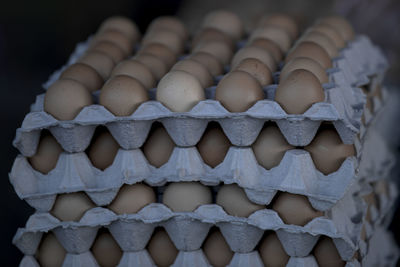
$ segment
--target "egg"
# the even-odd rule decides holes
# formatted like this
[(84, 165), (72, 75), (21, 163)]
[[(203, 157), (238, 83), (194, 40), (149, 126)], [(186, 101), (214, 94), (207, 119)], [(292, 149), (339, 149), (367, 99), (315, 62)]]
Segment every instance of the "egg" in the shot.
[(332, 66), (332, 61), (327, 52), (319, 45), (313, 42), (305, 41), (303, 42), (302, 42), (298, 45), (292, 50), (289, 53), (286, 57), (285, 60), (286, 63), (293, 59), (293, 58), (300, 57), (307, 57), (312, 59), (318, 62), (324, 69), (331, 68)]
[(235, 184), (224, 184), (219, 190), (216, 197), (216, 204), (221, 206), (229, 215), (240, 217), (247, 217), (249, 216), (258, 210), (265, 209), (267, 206), (257, 204), (250, 201), (247, 196), (245, 192), (242, 188)]
[(161, 59), (167, 66), (167, 68), (169, 68), (176, 62), (177, 58), (176, 54), (170, 49), (166, 46), (162, 44), (156, 43), (152, 43), (142, 47), (141, 48), (138, 53), (139, 54), (149, 54), (157, 57)]
[(59, 242), (56, 237), (51, 231), (46, 234), (44, 234), (37, 250), (35, 256), (39, 264), (43, 267), (47, 267), (62, 266), (64, 260), (66, 255), (66, 251), (63, 247)]
[(288, 32), (283, 28), (279, 26), (271, 25), (267, 25), (263, 27), (256, 29), (251, 33), (250, 37), (250, 41), (254, 40), (259, 38), (268, 39), (274, 42), (278, 45), (282, 52), (286, 52), (290, 48), (292, 41), (292, 40)]
[(335, 45), (331, 39), (325, 35), (319, 32), (308, 32), (301, 38), (300, 42), (304, 41), (308, 41), (313, 42), (319, 45), (327, 52), (330, 57), (330, 58), (334, 58), (338, 56), (339, 55), (337, 47)]
[(144, 88), (149, 89), (154, 88), (156, 84), (156, 80), (155, 78), (147, 66), (136, 60), (132, 59), (130, 60), (126, 60), (119, 63), (113, 70), (111, 74), (111, 77), (121, 75), (126, 75), (131, 77), (135, 79), (140, 82), (143, 86)]
[(345, 46), (345, 42), (341, 35), (340, 34), (335, 28), (330, 25), (329, 24), (320, 22), (320, 23), (317, 24), (313, 26), (308, 30), (307, 31), (319, 32), (326, 35), (328, 37), (334, 42), (335, 46), (339, 49), (344, 47)]
[(76, 63), (67, 67), (61, 74), (59, 79), (69, 79), (74, 80), (84, 85), (88, 90), (92, 92), (96, 91), (100, 89), (104, 82), (102, 77), (100, 75), (95, 69), (88, 65), (83, 63)]
[(257, 80), (252, 76), (246, 72), (242, 71), (232, 71), (223, 78), (218, 84), (216, 88), (215, 95), (215, 99), (219, 101), (228, 111), (233, 112), (245, 112), (251, 107), (258, 101), (264, 99), (264, 94), (262, 90), (261, 86)]
[(354, 34), (355, 36), (354, 30), (351, 24), (344, 18), (340, 16), (328, 16), (321, 19), (320, 18), (320, 22), (330, 25), (336, 29), (340, 34), (342, 38), (346, 41), (350, 41), (350, 40), (354, 39)]
[(307, 70), (316, 76), (321, 84), (324, 83), (328, 83), (329, 79), (328, 75), (323, 67), (316, 61), (310, 58), (306, 57), (296, 57), (291, 60), (284, 65), (280, 73), (280, 82), (284, 81), (292, 71), (299, 69)]
[(108, 18), (101, 24), (99, 28), (98, 33), (109, 30), (117, 30), (121, 32), (126, 36), (131, 39), (132, 43), (136, 43), (140, 38), (140, 32), (136, 24), (128, 18), (121, 16), (114, 16), (109, 18)]
[(114, 68), (115, 64), (112, 58), (106, 54), (102, 52), (94, 51), (89, 51), (89, 52), (85, 54), (80, 58), (79, 58), (77, 62), (79, 63), (83, 63), (88, 65), (97, 71), (99, 75), (103, 78), (104, 81), (107, 80), (111, 73), (113, 68)]
[(173, 264), (178, 253), (178, 251), (168, 235), (164, 229), (156, 229), (156, 230), (148, 244), (147, 249), (156, 266), (161, 267), (167, 267)]
[(221, 63), (221, 64), (225, 65), (229, 63), (232, 57), (233, 53), (233, 51), (227, 43), (219, 41), (203, 41), (198, 44), (192, 51), (192, 53), (203, 52), (209, 53), (210, 54), (218, 59)]
[(217, 29), (213, 28), (204, 28), (200, 30), (200, 32), (195, 35), (193, 39), (191, 44), (192, 48), (196, 47), (199, 43), (203, 42), (214, 41), (220, 41), (225, 43), (229, 45), (231, 49), (235, 49), (235, 44), (233, 40), (233, 39), (223, 32)]
[(200, 82), (196, 77), (189, 73), (185, 71), (174, 70), (168, 73), (162, 78), (158, 84), (156, 94), (156, 100), (160, 102), (169, 109), (174, 112), (185, 112), (189, 111), (200, 101), (205, 100), (205, 95), (204, 90)]
[(179, 35), (176, 33), (172, 31), (168, 30), (156, 30), (158, 31), (153, 31), (145, 35), (142, 41), (142, 45), (145, 46), (152, 43), (157, 43), (162, 44), (166, 46), (172, 51), (176, 54), (182, 54), (184, 50), (184, 44)]
[(126, 56), (132, 53), (134, 46), (132, 40), (125, 35), (120, 31), (118, 30), (109, 29), (100, 32), (94, 36), (90, 43), (90, 46), (95, 46), (98, 42), (102, 41), (106, 41), (114, 43), (117, 46), (121, 48), (125, 55)]
[(116, 64), (125, 58), (126, 56), (123, 50), (119, 47), (113, 43), (109, 41), (100, 41), (93, 45), (94, 46), (89, 47), (88, 51), (95, 51), (103, 53), (107, 55), (113, 60), (114, 64)]
[(286, 140), (282, 134), (277, 126), (273, 125), (268, 125), (261, 131), (256, 140), (252, 146), (253, 151), (258, 163), (265, 168), (269, 170), (274, 167), (279, 165), (283, 157), (287, 150), (295, 149), (295, 147), (291, 146)]
[(153, 166), (158, 168), (165, 164), (169, 159), (175, 147), (175, 144), (164, 127), (156, 126), (152, 130), (143, 146), (143, 152), (149, 163)]
[(311, 143), (307, 147), (303, 148), (309, 152), (316, 167), (321, 172), (326, 175), (333, 172), (337, 171), (340, 167), (346, 158), (355, 155), (355, 149), (353, 145), (348, 145), (343, 143), (335, 129), (329, 128), (322, 128), (316, 135)]
[(156, 196), (154, 190), (150, 186), (140, 183), (136, 184), (130, 185), (124, 185), (119, 191), (117, 195), (112, 202), (108, 207), (112, 211), (117, 214), (129, 214), (136, 213), (149, 204), (156, 202)]
[(187, 29), (186, 28), (182, 21), (177, 18), (178, 17), (168, 16), (162, 16), (153, 20), (148, 27), (147, 32), (150, 32), (162, 30), (167, 30), (172, 31), (179, 35), (182, 41), (185, 41), (188, 37)]
[(260, 19), (258, 26), (263, 27), (268, 25), (272, 25), (279, 26), (285, 29), (290, 35), (293, 41), (297, 36), (299, 31), (298, 26), (296, 22), (293, 18), (288, 15), (284, 14), (275, 13), (270, 15), (264, 16)]
[(147, 92), (143, 85), (137, 80), (129, 76), (125, 75), (118, 75), (113, 77), (105, 83), (100, 92), (99, 99), (99, 104), (103, 106), (116, 116), (128, 116), (132, 114), (142, 103), (148, 101), (149, 99)]
[(215, 28), (225, 33), (235, 40), (239, 39), (243, 36), (244, 32), (244, 27), (242, 22), (240, 18), (234, 13), (227, 10), (215, 10), (208, 13), (205, 17), (203, 21), (202, 28)]
[(203, 135), (201, 139), (197, 145), (197, 148), (202, 158), (205, 163), (213, 168), (220, 164), (224, 159), (228, 150), (231, 145), (230, 141), (225, 135), (219, 125), (214, 124), (210, 124)]
[(290, 224), (303, 226), (315, 218), (323, 216), (323, 212), (315, 210), (311, 205), (309, 201), (306, 196), (288, 193), (286, 192), (280, 192), (275, 197), (272, 204), (272, 209), (276, 211), (282, 220), (286, 224)]
[(146, 66), (152, 73), (154, 77), (158, 80), (162, 78), (168, 70), (167, 65), (161, 58), (152, 54), (145, 53), (141, 53), (136, 56), (132, 58), (140, 62)]
[(212, 203), (212, 196), (210, 188), (207, 187), (198, 182), (175, 182), (169, 184), (165, 189), (162, 200), (162, 202), (174, 212), (191, 212), (195, 210), (200, 206)]
[(276, 62), (280, 62), (283, 56), (282, 52), (277, 44), (270, 40), (268, 39), (258, 38), (249, 42), (249, 46), (253, 46), (261, 48), (267, 51), (274, 57), (275, 61)]
[(67, 193), (58, 195), (54, 204), (50, 212), (53, 216), (57, 218), (61, 221), (79, 221), (86, 212), (91, 209), (96, 207), (95, 205), (88, 197), (84, 192), (77, 192), (75, 193)]
[(39, 143), (37, 147), (36, 152), (33, 156), (28, 158), (29, 162), (34, 169), (44, 174), (46, 174), (55, 168), (58, 161), (59, 155), (63, 152), (62, 148), (55, 138), (49, 134), (42, 134)]
[(73, 80), (67, 79), (63, 79), (55, 82), (49, 87), (45, 95), (44, 100), (44, 111), (50, 114), (58, 120), (71, 120), (75, 118), (80, 112), (83, 108), (92, 104), (92, 97), (90, 93), (86, 87), (80, 83)]
[(260, 84), (261, 86), (265, 86), (273, 83), (272, 73), (271, 72), (269, 68), (259, 60), (254, 58), (246, 58), (239, 63), (235, 69), (236, 70), (243, 71), (248, 73), (254, 77)]
[(260, 245), (258, 250), (262, 260), (265, 266), (286, 266), (288, 262), (290, 257), (285, 251), (278, 237), (275, 232), (271, 231), (272, 232), (267, 232), (263, 239), (261, 240)]
[(257, 59), (267, 66), (271, 72), (274, 72), (277, 68), (277, 64), (275, 61), (273, 56), (267, 51), (261, 48), (254, 46), (248, 46), (239, 50), (234, 56), (231, 62), (231, 69), (235, 69), (239, 64), (241, 61), (247, 58), (253, 58)]
[(325, 267), (329, 267), (334, 266), (336, 267), (345, 266), (346, 262), (342, 260), (338, 252), (336, 247), (331, 238), (324, 236), (322, 236), (314, 248), (313, 253), (316, 260), (318, 264), (318, 266)]
[(191, 55), (190, 55), (189, 59), (196, 61), (205, 66), (212, 75), (213, 76), (217, 76), (222, 74), (223, 72), (223, 66), (220, 61), (218, 61), (215, 57), (208, 53), (204, 52), (198, 52)]
[(280, 82), (276, 90), (275, 97), (275, 101), (285, 110), (287, 114), (302, 114), (306, 111), (315, 103), (322, 102), (325, 100), (325, 96), (323, 88), (317, 77), (309, 71), (302, 69), (296, 69), (289, 73), (285, 79)]
[(172, 68), (171, 71), (183, 71), (187, 72), (191, 74), (199, 80), (203, 88), (207, 88), (213, 85), (213, 78), (210, 72), (201, 64), (193, 60), (189, 59), (179, 60)]
[(98, 264), (103, 267), (113, 267), (117, 266), (122, 256), (122, 251), (118, 244), (113, 237), (108, 231), (100, 231), (97, 236), (92, 246), (91, 251)]
[(119, 145), (113, 137), (108, 131), (104, 130), (99, 132), (92, 138), (92, 142), (88, 149), (87, 153), (89, 158), (94, 166), (99, 169), (103, 170), (109, 167), (114, 161), (116, 155), (120, 147)]
[(203, 245), (202, 249), (210, 264), (214, 267), (224, 267), (228, 265), (232, 259), (234, 254), (225, 240), (225, 239), (219, 230), (215, 230), (210, 232), (208, 236)]

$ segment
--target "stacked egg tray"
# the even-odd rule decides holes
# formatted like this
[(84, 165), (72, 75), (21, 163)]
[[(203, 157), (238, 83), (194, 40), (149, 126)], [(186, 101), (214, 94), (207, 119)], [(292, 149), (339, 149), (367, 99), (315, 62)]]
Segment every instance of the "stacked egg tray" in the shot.
[[(20, 266), (39, 266), (34, 256), (44, 233), (52, 231), (67, 252), (63, 266), (99, 266), (90, 251), (99, 228), (107, 227), (124, 252), (119, 266), (155, 266), (145, 248), (155, 228), (160, 226), (165, 228), (179, 252), (173, 266), (210, 266), (200, 247), (213, 225), (220, 229), (230, 247), (235, 253), (229, 266), (263, 266), (258, 252), (254, 250), (266, 230), (274, 230), (290, 258), (287, 266), (318, 266), (311, 253), (320, 236), (328, 236), (332, 239), (342, 259), (350, 266), (360, 266), (381, 258), (380, 264), (394, 264), (398, 253), (396, 249), (382, 251), (370, 248), (369, 242), (359, 239), (364, 224), (367, 240), (384, 239), (392, 242), (381, 226), (388, 217), (397, 194), (395, 187), (391, 185), (388, 195), (379, 195), (381, 208), (371, 208), (371, 222), (366, 222), (365, 215), (368, 207), (361, 195), (371, 193), (371, 182), (388, 176), (388, 162), (393, 165), (393, 158), (377, 163), (367, 148), (375, 146), (376, 138), (366, 138), (373, 129), (375, 115), (388, 97), (386, 90), (382, 87), (382, 98), (374, 100), (374, 110), (364, 112), (365, 95), (358, 87), (367, 85), (372, 88), (381, 83), (388, 64), (380, 51), (364, 36), (358, 36), (342, 50), (339, 57), (333, 60), (333, 68), (328, 71), (330, 83), (324, 84), (325, 102), (315, 104), (302, 115), (289, 115), (274, 100), (276, 84), (264, 87), (265, 100), (259, 101), (246, 112), (230, 113), (218, 101), (212, 100), (216, 86), (206, 89), (208, 100), (200, 101), (190, 112), (180, 113), (172, 112), (157, 101), (144, 102), (130, 117), (116, 117), (99, 104), (85, 107), (72, 121), (59, 121), (43, 110), (43, 95), (39, 95), (17, 132), (14, 144), (22, 154), (16, 158), (10, 174), (10, 180), (19, 196), (38, 211), (29, 218), (25, 228), (19, 229), (12, 242), (25, 254)], [(286, 225), (275, 211), (268, 209), (258, 210), (246, 219), (229, 215), (219, 206), (214, 204), (200, 206), (193, 212), (174, 212), (161, 203), (151, 203), (135, 214), (116, 215), (110, 210), (100, 207), (91, 209), (77, 222), (61, 222), (49, 213), (58, 194), (83, 191), (99, 206), (105, 206), (114, 199), (123, 184), (134, 184), (142, 181), (156, 188), (160, 195), (166, 182), (198, 181), (217, 190), (220, 183), (235, 183), (244, 188), (249, 200), (259, 204), (269, 204), (278, 191), (305, 195), (315, 209), (325, 212), (325, 216), (316, 218), (302, 226)], [(322, 122), (332, 122), (343, 142), (356, 145), (357, 156), (346, 159), (338, 171), (326, 176), (316, 169), (309, 153), (301, 149), (288, 150), (277, 167), (267, 170), (258, 164), (250, 147), (267, 121), (275, 122), (288, 142), (294, 146), (304, 146), (310, 143)], [(223, 162), (215, 168), (211, 168), (203, 162), (195, 147), (210, 121), (218, 122), (232, 144)], [(140, 150), (154, 122), (161, 122), (177, 145), (167, 163), (160, 168), (151, 167)], [(94, 167), (84, 152), (89, 144), (98, 125), (105, 125), (121, 147), (112, 165), (103, 171)], [(45, 129), (49, 130), (66, 152), (62, 153), (55, 168), (45, 175), (31, 168), (27, 158), (35, 154), (41, 133)], [(79, 44), (66, 65), (73, 64), (86, 50), (89, 41)], [(64, 67), (52, 75), (44, 87), (48, 88), (58, 78)], [(364, 164), (374, 162), (374, 170), (358, 169)], [(352, 257), (356, 251), (362, 255), (360, 259)], [(279, 79), (279, 71), (274, 74), (276, 83)], [(365, 123), (361, 123), (362, 113), (365, 117)]]

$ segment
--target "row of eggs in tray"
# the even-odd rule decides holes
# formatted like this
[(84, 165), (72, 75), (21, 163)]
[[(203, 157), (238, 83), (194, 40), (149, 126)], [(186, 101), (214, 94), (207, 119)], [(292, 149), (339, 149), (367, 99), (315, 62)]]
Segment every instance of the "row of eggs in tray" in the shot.
[[(310, 144), (304, 147), (310, 154), (316, 168), (326, 175), (334, 172), (338, 170), (346, 158), (356, 155), (354, 145), (349, 145), (342, 143), (339, 135), (331, 124), (322, 124), (316, 135), (316, 136)], [(293, 146), (288, 143), (281, 133), (278, 127), (274, 124), (267, 123), (263, 128), (256, 140), (252, 145), (252, 149), (256, 159), (261, 166), (268, 170), (279, 165), (286, 151), (299, 148)], [(196, 147), (204, 163), (213, 168), (222, 163), (229, 149), (232, 145), (221, 128), (218, 123), (211, 122)], [(158, 168), (167, 163), (176, 145), (163, 126), (159, 123), (154, 123), (147, 139), (141, 148), (143, 153), (150, 165)], [(86, 152), (89, 159), (95, 168), (104, 170), (113, 164), (116, 155), (120, 147), (111, 134), (103, 127), (98, 127)], [(43, 131), (35, 154), (27, 159), (34, 169), (44, 174), (48, 173), (56, 167), (59, 156), (63, 151), (62, 147), (50, 133)]]
[[(250, 35), (247, 45), (240, 49), (233, 55), (234, 45), (243, 35), (243, 25), (235, 14), (225, 11), (214, 11), (206, 16), (200, 29), (193, 39), (192, 52), (188, 57), (176, 63), (178, 56), (182, 54), (188, 35), (183, 23), (172, 17), (160, 17), (152, 22), (142, 40), (141, 46), (134, 57), (120, 62), (131, 53), (135, 43), (140, 37), (135, 25), (127, 19), (119, 17), (110, 18), (103, 23), (97, 33), (90, 41), (87, 52), (61, 74), (59, 79), (49, 87), (44, 99), (44, 110), (60, 120), (72, 120), (84, 106), (92, 105), (93, 101), (90, 93), (101, 88), (99, 102), (116, 116), (130, 116), (138, 106), (149, 99), (147, 90), (153, 88), (157, 83), (156, 99), (172, 111), (177, 112), (189, 111), (194, 105), (206, 97), (203, 89), (213, 85), (213, 77), (223, 73), (223, 66), (231, 63), (231, 72), (227, 73), (217, 85), (215, 98), (230, 112), (244, 112), (257, 101), (265, 98), (261, 87), (272, 83), (272, 73), (277, 70), (278, 63), (286, 52), (285, 61), (275, 99), (288, 114), (302, 114), (314, 103), (324, 101), (325, 95), (321, 84), (329, 81), (325, 70), (332, 67), (332, 59), (338, 55), (338, 50), (355, 37), (352, 28), (344, 19), (337, 17), (327, 17), (320, 20), (300, 37), (291, 49), (290, 48), (299, 31), (296, 22), (286, 15), (274, 15), (261, 19), (259, 25)], [(121, 53), (109, 52), (120, 49)]]

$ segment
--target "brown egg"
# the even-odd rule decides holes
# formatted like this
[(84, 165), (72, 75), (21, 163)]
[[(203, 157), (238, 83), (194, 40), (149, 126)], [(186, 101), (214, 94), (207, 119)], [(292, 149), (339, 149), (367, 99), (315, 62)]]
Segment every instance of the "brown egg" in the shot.
[(46, 174), (55, 168), (58, 161), (59, 155), (64, 151), (60, 145), (57, 141), (51, 134), (46, 134), (41, 136), (39, 143), (37, 147), (36, 152), (33, 156), (28, 158), (31, 165), (34, 169), (44, 174)]
[(142, 47), (141, 48), (138, 53), (139, 54), (149, 54), (157, 57), (161, 59), (167, 66), (167, 68), (169, 68), (176, 62), (177, 58), (175, 53), (165, 45), (157, 43), (152, 43)]
[(129, 185), (124, 185), (119, 191), (117, 195), (112, 202), (108, 207), (112, 211), (117, 214), (129, 214), (136, 213), (149, 204), (156, 202), (156, 196), (153, 189), (149, 186), (141, 183), (137, 184)]
[(175, 182), (169, 184), (165, 189), (163, 196), (162, 202), (174, 212), (191, 212), (195, 210), (200, 206), (212, 203), (212, 194), (210, 188), (198, 182)]
[(261, 48), (267, 51), (274, 57), (275, 61), (276, 62), (280, 62), (283, 56), (282, 52), (277, 44), (270, 40), (268, 39), (258, 38), (251, 41), (249, 46), (253, 46)]
[(145, 87), (143, 88), (149, 89), (154, 88), (156, 84), (156, 82), (155, 78), (147, 66), (137, 60), (131, 59), (130, 60), (126, 60), (119, 63), (113, 70), (111, 74), (111, 77), (119, 75), (126, 75), (136, 79), (137, 80)]
[(104, 82), (103, 79), (95, 69), (88, 65), (81, 63), (76, 63), (71, 65), (62, 72), (59, 79), (69, 79), (74, 80), (84, 85), (88, 90), (92, 92), (96, 91), (100, 89)]
[(78, 192), (74, 193), (67, 193), (58, 195), (50, 213), (61, 221), (79, 221), (86, 212), (91, 209), (96, 207), (95, 205), (88, 197), (84, 192)]
[(213, 28), (202, 28), (199, 33), (195, 35), (192, 42), (191, 47), (194, 48), (200, 43), (202, 42), (215, 41), (220, 41), (225, 43), (229, 45), (231, 49), (234, 49), (235, 45), (235, 44), (232, 38), (223, 32), (217, 29)]
[(148, 138), (143, 146), (143, 152), (150, 164), (158, 168), (165, 164), (169, 159), (173, 151), (175, 144), (167, 132), (164, 127), (157, 127), (150, 132)]
[(195, 52), (197, 53), (191, 55), (189, 58), (190, 59), (198, 62), (207, 68), (208, 70), (212, 75), (213, 76), (217, 76), (222, 74), (223, 72), (223, 66), (220, 61), (210, 54), (205, 52)]
[(114, 159), (120, 147), (119, 145), (113, 137), (108, 131), (104, 130), (99, 133), (93, 137), (92, 142), (87, 152), (89, 158), (94, 166), (99, 169), (103, 170), (109, 167), (114, 161)]
[(44, 234), (37, 250), (35, 256), (39, 264), (43, 267), (47, 267), (62, 266), (64, 259), (65, 259), (66, 251), (60, 243), (52, 232), (48, 232), (47, 234)]
[(242, 71), (233, 71), (228, 74), (219, 82), (215, 92), (215, 99), (219, 101), (228, 111), (233, 112), (243, 112), (247, 110), (251, 107), (258, 101), (264, 99), (264, 94), (262, 90), (261, 86), (257, 80), (252, 76), (246, 72)]
[(271, 231), (267, 233), (261, 242), (258, 250), (262, 260), (265, 266), (286, 266), (290, 258), (285, 251), (276, 233)]
[(149, 44), (156, 43), (162, 44), (166, 46), (172, 51), (176, 54), (182, 54), (184, 50), (184, 44), (179, 35), (179, 34), (169, 30), (155, 30), (145, 35), (142, 41), (142, 45), (145, 46)]
[(192, 53), (203, 52), (209, 53), (210, 54), (215, 57), (224, 65), (228, 64), (232, 58), (233, 52), (229, 45), (224, 42), (218, 41), (205, 41), (207, 42), (202, 42), (197, 45), (192, 51)]
[(216, 204), (221, 206), (227, 213), (233, 216), (242, 217), (247, 217), (258, 210), (265, 209), (265, 206), (254, 203), (249, 200), (245, 192), (242, 188), (235, 184), (227, 184), (222, 186), (219, 190), (217, 194), (216, 200)]
[(77, 62), (86, 64), (90, 66), (97, 71), (104, 81), (107, 80), (110, 75), (113, 68), (114, 68), (115, 64), (112, 58), (106, 54), (96, 51), (92, 51), (83, 55)]
[(129, 76), (125, 75), (118, 75), (113, 77), (105, 83), (100, 93), (99, 100), (99, 104), (103, 106), (116, 116), (128, 116), (132, 114), (142, 103), (149, 100), (146, 89), (143, 86), (139, 81)]
[(321, 102), (325, 101), (325, 96), (324, 91), (321, 84), (316, 76), (310, 72), (306, 70), (302, 69), (298, 69), (291, 72), (284, 80), (280, 82), (276, 90), (275, 101), (280, 104), (283, 109), (289, 114), (302, 114), (310, 108), (314, 103)]
[(220, 164), (224, 159), (228, 150), (231, 145), (230, 141), (225, 135), (219, 125), (211, 124), (206, 130), (201, 139), (197, 145), (197, 148), (202, 158), (205, 163), (213, 168)]
[(95, 35), (91, 41), (90, 46), (94, 46), (96, 44), (101, 41), (108, 41), (113, 43), (122, 49), (122, 50), (125, 54), (125, 56), (129, 55), (133, 52), (134, 45), (133, 41), (128, 37), (118, 30), (109, 29), (107, 30), (102, 31)]
[(333, 27), (339, 32), (341, 36), (345, 41), (349, 41), (353, 39), (355, 34), (352, 26), (349, 22), (349, 21), (344, 18), (340, 16), (326, 16), (328, 17), (323, 17), (320, 21), (320, 22), (325, 23), (332, 26)]
[(109, 41), (98, 41), (100, 42), (96, 42), (93, 46), (89, 47), (88, 51), (95, 51), (103, 53), (107, 55), (113, 60), (114, 64), (116, 64), (125, 58), (126, 56), (124, 51), (114, 43)]
[(167, 68), (167, 64), (159, 57), (152, 54), (145, 53), (141, 53), (139, 54), (133, 58), (148, 67), (148, 68), (152, 73), (156, 79), (157, 80), (161, 79), (165, 74), (168, 70)]
[(147, 249), (155, 264), (159, 267), (167, 267), (173, 264), (178, 253), (178, 251), (168, 235), (164, 229), (156, 229), (156, 230), (148, 244)]
[(324, 236), (322, 236), (314, 248), (314, 256), (318, 264), (318, 266), (325, 267), (336, 267), (345, 266), (346, 263), (341, 258), (338, 252), (336, 247), (331, 238)]
[(355, 149), (353, 145), (348, 145), (343, 143), (335, 129), (330, 128), (326, 128), (319, 131), (310, 144), (303, 149), (307, 150), (309, 152), (317, 169), (326, 175), (333, 172), (337, 171), (340, 167), (344, 160), (348, 157), (355, 155)]
[(293, 41), (296, 37), (297, 37), (299, 29), (298, 28), (297, 23), (291, 16), (284, 14), (275, 13), (267, 16), (263, 16), (260, 20), (259, 23), (259, 27), (263, 27), (269, 25), (273, 25), (283, 27), (290, 35)]
[(322, 66), (316, 61), (310, 58), (306, 57), (296, 57), (291, 60), (285, 64), (281, 71), (280, 76), (280, 82), (284, 81), (292, 71), (299, 69), (301, 69), (309, 71), (316, 76), (321, 84), (323, 83), (327, 83), (329, 82), (329, 78), (326, 72)]
[(283, 157), (287, 150), (290, 150), (295, 148), (288, 143), (282, 134), (277, 126), (273, 125), (268, 125), (267, 127), (263, 128), (252, 147), (254, 153), (257, 160), (260, 165), (267, 169), (270, 169), (274, 167), (279, 165)]
[(315, 210), (311, 205), (309, 201), (306, 196), (288, 193), (286, 192), (280, 192), (275, 197), (272, 204), (272, 209), (276, 211), (279, 215), (282, 220), (285, 224), (291, 224), (303, 226), (312, 220), (317, 217), (324, 216), (323, 212)]
[(250, 36), (250, 41), (261, 38), (266, 39), (268, 39), (276, 43), (283, 52), (284, 52), (288, 51), (291, 45), (292, 41), (292, 40), (289, 33), (282, 27), (273, 25), (267, 25), (265, 26), (254, 30)]
[(103, 267), (113, 267), (117, 266), (122, 256), (122, 251), (118, 244), (113, 237), (108, 231), (99, 232), (92, 246), (91, 251), (98, 264)]
[(338, 50), (337, 48), (331, 39), (325, 35), (319, 32), (307, 32), (301, 39), (299, 43), (303, 41), (308, 41), (313, 42), (319, 45), (327, 52), (330, 57), (330, 58), (334, 58), (338, 56)]
[(185, 112), (189, 111), (200, 101), (205, 100), (205, 95), (204, 90), (200, 82), (196, 77), (189, 73), (185, 71), (174, 70), (166, 74), (160, 81), (157, 86), (156, 99), (164, 105), (169, 109), (174, 112)]
[(226, 10), (215, 10), (208, 13), (205, 17), (203, 21), (202, 28), (215, 28), (225, 33), (235, 40), (240, 39), (244, 33), (244, 29), (243, 24), (240, 18), (236, 14)]
[(140, 32), (136, 24), (128, 18), (121, 16), (114, 16), (107, 19), (100, 25), (98, 33), (109, 30), (117, 30), (121, 32), (126, 36), (131, 39), (132, 43), (136, 43), (140, 38)]
[(44, 111), (50, 114), (55, 118), (59, 120), (71, 120), (75, 118), (85, 106), (88, 106), (92, 104), (92, 97), (90, 93), (86, 87), (80, 83), (73, 80), (67, 79), (63, 79), (55, 82), (49, 87), (45, 95), (44, 102)]
[(343, 38), (337, 30), (329, 24), (320, 22), (316, 25), (313, 26), (306, 32), (310, 31), (315, 32), (319, 32), (326, 35), (328, 37), (332, 40), (338, 49), (342, 48), (345, 46), (345, 42)]
[(147, 31), (148, 33), (150, 32), (162, 30), (167, 30), (172, 31), (179, 35), (182, 41), (185, 41), (188, 37), (187, 29), (182, 21), (176, 17), (170, 16), (162, 16), (153, 20), (148, 27)]
[(331, 68), (332, 66), (332, 61), (327, 52), (319, 45), (313, 42), (305, 41), (298, 45), (292, 50), (289, 53), (286, 57), (285, 60), (286, 63), (293, 59), (293, 58), (300, 57), (307, 57), (312, 59), (318, 62), (324, 69)]
[(268, 67), (259, 60), (254, 58), (247, 58), (243, 60), (242, 60), (235, 69), (236, 70), (243, 71), (248, 73), (254, 77), (260, 84), (261, 86), (265, 86), (273, 83), (272, 73), (271, 72)]
[(186, 59), (179, 61), (172, 67), (171, 71), (184, 71), (189, 73), (196, 77), (200, 82), (203, 88), (207, 88), (213, 85), (213, 78), (210, 72), (201, 64), (193, 60), (189, 59)]
[(210, 264), (214, 267), (224, 267), (228, 265), (232, 259), (234, 254), (225, 240), (225, 239), (219, 230), (215, 230), (210, 233), (204, 243), (202, 249), (208, 260)]
[(276, 71), (277, 65), (275, 61), (273, 56), (267, 51), (259, 47), (253, 46), (248, 46), (239, 50), (234, 56), (231, 62), (231, 69), (235, 69), (239, 64), (241, 61), (247, 58), (254, 58), (259, 60), (269, 68), (272, 72)]

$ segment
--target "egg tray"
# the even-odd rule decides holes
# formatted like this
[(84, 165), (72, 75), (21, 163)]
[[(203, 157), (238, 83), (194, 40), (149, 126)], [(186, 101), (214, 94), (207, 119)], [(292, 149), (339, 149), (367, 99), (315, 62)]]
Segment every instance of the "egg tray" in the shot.
[(153, 203), (146, 206), (135, 214), (116, 215), (111, 211), (100, 207), (91, 209), (86, 212), (79, 222), (61, 222), (49, 213), (35, 213), (29, 219), (25, 228), (18, 230), (13, 240), (14, 244), (26, 255), (34, 255), (40, 242), (43, 233), (52, 231), (69, 254), (80, 254), (89, 251), (100, 227), (107, 227), (124, 252), (136, 252), (144, 250), (156, 226), (161, 226), (165, 229), (178, 250), (187, 251), (196, 251), (200, 249), (204, 240), (207, 236), (210, 228), (214, 225), (218, 227), (232, 250), (237, 253), (247, 253), (252, 252), (259, 242), (266, 229), (275, 231), (287, 254), (294, 257), (305, 257), (310, 253), (321, 235), (332, 237), (341, 257), (345, 260), (350, 260), (356, 250), (361, 229), (361, 222), (355, 223), (355, 217), (361, 211), (357, 209), (360, 199), (354, 198), (351, 194), (347, 194), (343, 201), (322, 217), (315, 218), (304, 226), (290, 225), (284, 224), (275, 211), (266, 209), (256, 211), (247, 218), (230, 216), (220, 206), (213, 204), (200, 206), (193, 212), (173, 212), (163, 204)]

